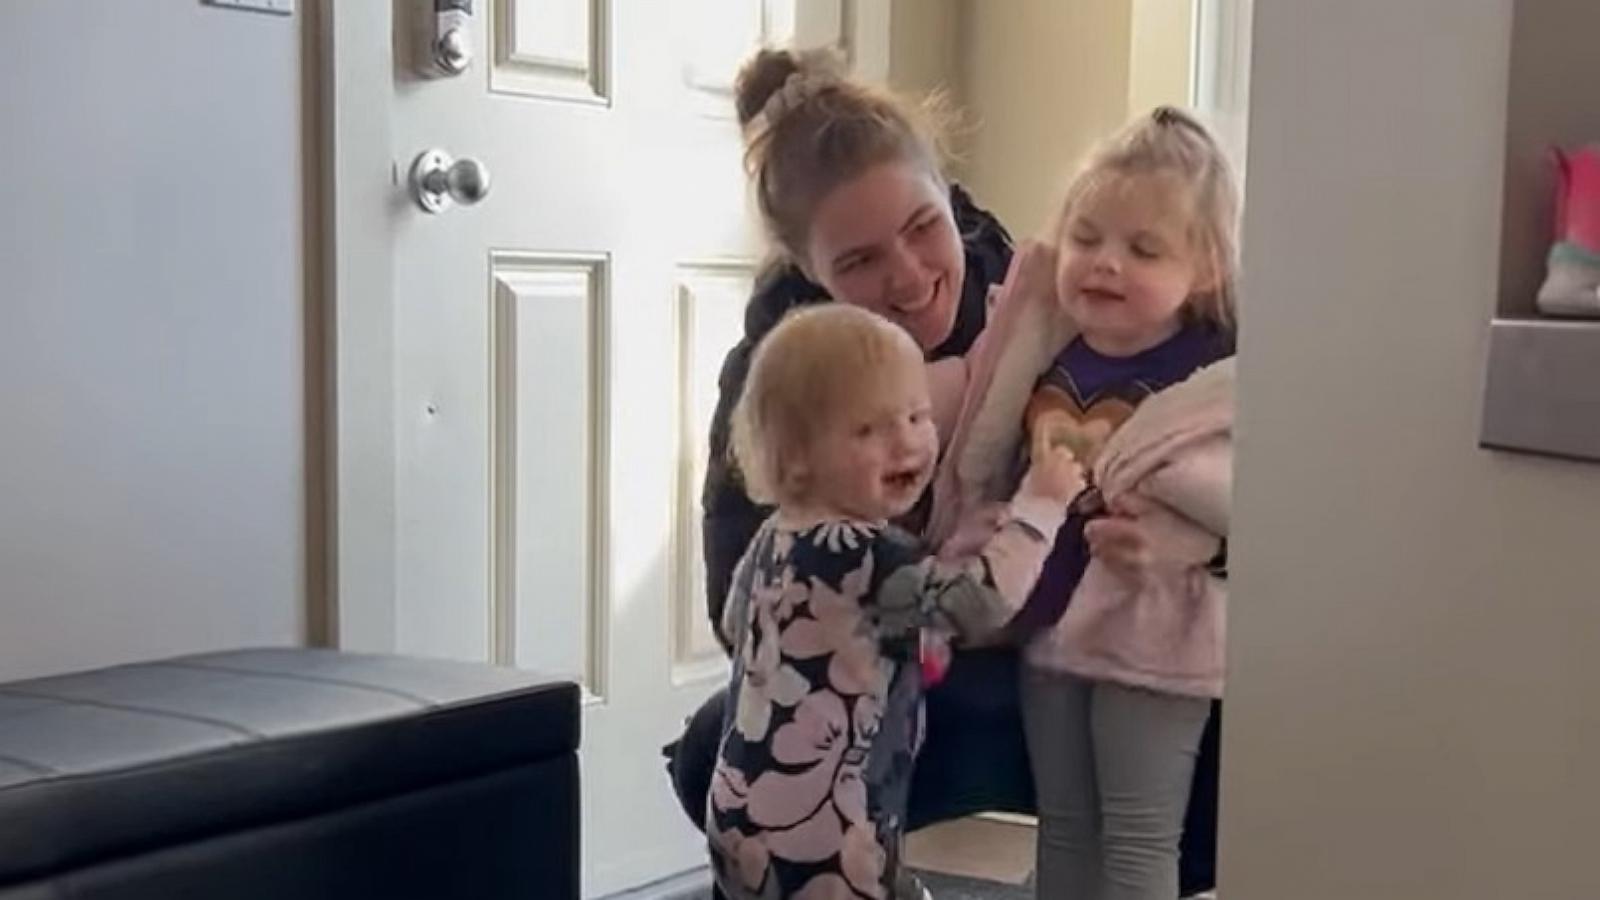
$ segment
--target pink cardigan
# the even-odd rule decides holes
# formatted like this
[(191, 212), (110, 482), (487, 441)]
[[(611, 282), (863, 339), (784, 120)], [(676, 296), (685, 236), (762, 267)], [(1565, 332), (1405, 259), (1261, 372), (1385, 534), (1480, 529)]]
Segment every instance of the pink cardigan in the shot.
[[(969, 555), (991, 531), (1002, 499), (1010, 495), (1010, 468), (1022, 439), (1023, 411), (1037, 379), (1076, 331), (1055, 301), (1053, 248), (1028, 245), (1017, 254), (1008, 277), (993, 298), (989, 325), (966, 358), (935, 363), (929, 374), (946, 398), (954, 384), (964, 385), (960, 403), (937, 403), (947, 448), (935, 481), (929, 536), (945, 555)], [(1157, 569), (1136, 583), (1093, 559), (1057, 626), (1037, 637), (1025, 652), (1031, 664), (1086, 677), (1187, 696), (1220, 697), (1224, 682), (1226, 586), (1196, 565)], [(1146, 400), (1109, 440), (1095, 465), (1095, 480), (1109, 502), (1135, 490), (1156, 505), (1142, 520), (1162, 547), (1156, 555), (1163, 559), (1207, 559), (1228, 532), (1231, 508), (1234, 365), (1229, 358)]]

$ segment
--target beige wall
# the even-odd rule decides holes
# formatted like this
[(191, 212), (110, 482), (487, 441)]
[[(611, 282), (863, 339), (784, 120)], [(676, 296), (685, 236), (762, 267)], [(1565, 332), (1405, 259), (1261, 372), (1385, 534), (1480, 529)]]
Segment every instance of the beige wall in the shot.
[(891, 0), (889, 83), (897, 89), (918, 95), (941, 89), (958, 102), (963, 88), (960, 68), (961, 38), (960, 20), (961, 0)]
[(1130, 116), (1163, 105), (1187, 105), (1189, 101), (1194, 20), (1192, 0), (1131, 0), (1128, 112)]
[(952, 170), (1019, 237), (1037, 232), (1046, 222), (1078, 159), (1100, 138), (1122, 124), (1130, 114), (1163, 103), (1185, 103), (1189, 93), (1191, 12), (1190, 0), (892, 0), (890, 82), (899, 89), (919, 93), (942, 87), (963, 108), (967, 122), (955, 141), (960, 156)]
[[(1600, 584), (1600, 468), (1485, 452), (1476, 445), (1487, 324), (1496, 299), (1512, 3), (1501, 0), (1278, 0), (1256, 4), (1244, 295), (1229, 695), (1225, 732), (1222, 896), (1229, 900), (1583, 900), (1600, 896), (1593, 843), (1600, 830)], [(1593, 74), (1566, 73), (1574, 102)]]
[(1128, 0), (1008, 0), (963, 0), (961, 9), (964, 97), (975, 126), (966, 144), (967, 159), (961, 173), (982, 204), (989, 206), (1017, 237), (1037, 233), (1045, 224), (1076, 161), (1102, 135), (1120, 125), (1126, 117), (1131, 10)]

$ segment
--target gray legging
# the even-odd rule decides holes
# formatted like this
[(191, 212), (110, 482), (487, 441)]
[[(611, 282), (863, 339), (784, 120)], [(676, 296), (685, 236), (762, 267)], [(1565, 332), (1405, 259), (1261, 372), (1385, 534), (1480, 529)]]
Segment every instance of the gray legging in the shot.
[(1179, 846), (1199, 744), (1210, 712), (1209, 700), (1156, 693), (1024, 666), (1022, 695), (1023, 717), (1035, 780), (1040, 823), (1037, 854), (1037, 897), (1043, 900), (1170, 900), (1177, 897)]

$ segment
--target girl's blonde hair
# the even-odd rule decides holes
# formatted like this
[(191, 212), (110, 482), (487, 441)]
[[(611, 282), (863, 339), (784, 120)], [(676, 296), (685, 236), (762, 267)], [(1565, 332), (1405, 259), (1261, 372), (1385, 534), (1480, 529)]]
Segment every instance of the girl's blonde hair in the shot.
[(1236, 325), (1235, 284), (1237, 273), (1237, 232), (1240, 202), (1238, 189), (1230, 165), (1214, 137), (1195, 118), (1175, 108), (1163, 106), (1133, 122), (1096, 148), (1086, 159), (1067, 190), (1056, 226), (1056, 239), (1063, 237), (1074, 211), (1083, 200), (1112, 181), (1132, 176), (1161, 175), (1175, 176), (1190, 193), (1192, 215), (1189, 236), (1191, 244), (1210, 276), (1210, 287), (1191, 296), (1185, 309), (1195, 318), (1231, 331)]
[(760, 215), (770, 239), (789, 260), (807, 268), (805, 253), (814, 206), (832, 190), (877, 164), (904, 161), (922, 168), (943, 187), (942, 162), (946, 156), (945, 131), (955, 115), (939, 93), (920, 104), (849, 76), (839, 55), (827, 49), (800, 51), (762, 49), (745, 63), (736, 81), (736, 111), (745, 136), (745, 162)]
[(889, 369), (900, 363), (922, 378), (922, 352), (906, 331), (874, 313), (842, 303), (826, 303), (803, 308), (786, 316), (757, 346), (742, 393), (732, 414), (732, 454), (750, 497), (758, 503), (773, 504), (804, 501), (808, 486), (796, 458), (802, 458), (825, 429), (863, 401), (863, 396), (894, 375)]

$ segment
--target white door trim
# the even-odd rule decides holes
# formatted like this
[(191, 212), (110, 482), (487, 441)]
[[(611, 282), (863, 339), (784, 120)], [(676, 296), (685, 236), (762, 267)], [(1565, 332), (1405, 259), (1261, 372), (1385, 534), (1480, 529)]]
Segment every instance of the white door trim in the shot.
[(883, 84), (888, 82), (890, 65), (891, 27), (891, 4), (886, 0), (843, 0), (842, 10), (844, 37), (855, 74), (868, 80)]
[(393, 295), (389, 235), (394, 215), (403, 210), (398, 170), (392, 157), (389, 108), (372, 100), (387, 91), (393, 74), (391, 3), (326, 2), (319, 6), (323, 81), (322, 149), (324, 154), (325, 311), (328, 318), (328, 471), (329, 555), (328, 615), (332, 642), (340, 648), (383, 652), (395, 648), (396, 457)]
[(1209, 119), (1234, 164), (1241, 182), (1246, 164), (1253, 0), (1194, 0), (1194, 43), (1192, 51), (1191, 105)]

